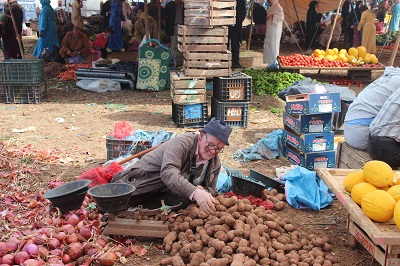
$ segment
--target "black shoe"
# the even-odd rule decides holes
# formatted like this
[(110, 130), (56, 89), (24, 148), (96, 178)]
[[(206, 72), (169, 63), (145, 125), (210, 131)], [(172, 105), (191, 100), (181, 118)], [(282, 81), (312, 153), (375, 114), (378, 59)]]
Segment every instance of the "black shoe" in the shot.
[(240, 64), (233, 64), (232, 67), (234, 69), (243, 68)]

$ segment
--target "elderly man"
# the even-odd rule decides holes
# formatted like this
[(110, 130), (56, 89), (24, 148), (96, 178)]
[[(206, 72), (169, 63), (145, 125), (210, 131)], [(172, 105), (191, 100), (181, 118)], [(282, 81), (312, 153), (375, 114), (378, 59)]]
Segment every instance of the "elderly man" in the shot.
[(161, 199), (169, 206), (180, 205), (176, 208), (184, 208), (195, 201), (205, 213), (211, 214), (215, 211), (213, 194), (214, 196), (216, 192), (216, 184), (221, 167), (221, 163), (218, 154), (222, 152), (225, 146), (230, 144), (228, 139), (232, 129), (226, 124), (218, 119), (212, 118), (208, 124), (198, 134), (194, 133), (188, 133), (180, 135), (170, 140), (154, 150), (143, 156), (139, 161), (129, 168), (115, 175), (112, 182), (127, 183), (134, 185), (136, 189), (131, 196), (130, 203), (131, 206), (143, 205), (145, 207), (149, 207), (160, 206)]
[(63, 58), (69, 63), (85, 63), (85, 58), (89, 56), (91, 52), (91, 49), (89, 39), (84, 33), (82, 33), (80, 28), (75, 26), (72, 31), (68, 32), (63, 39), (61, 44), (61, 48), (58, 54)]

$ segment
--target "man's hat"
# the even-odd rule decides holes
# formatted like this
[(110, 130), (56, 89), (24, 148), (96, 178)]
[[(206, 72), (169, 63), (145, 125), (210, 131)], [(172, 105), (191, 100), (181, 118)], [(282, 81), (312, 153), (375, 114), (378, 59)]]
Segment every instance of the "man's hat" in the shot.
[(210, 134), (217, 138), (223, 142), (227, 145), (229, 145), (229, 143), (228, 139), (232, 130), (230, 126), (225, 123), (225, 122), (213, 117), (207, 124), (204, 128), (200, 129), (200, 132), (205, 132)]

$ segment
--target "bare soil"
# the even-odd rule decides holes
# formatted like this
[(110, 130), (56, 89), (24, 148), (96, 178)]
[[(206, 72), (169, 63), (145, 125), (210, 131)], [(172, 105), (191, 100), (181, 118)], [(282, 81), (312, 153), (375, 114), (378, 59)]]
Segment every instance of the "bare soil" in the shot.
[[(135, 129), (152, 130), (164, 130), (178, 134), (195, 130), (178, 128), (172, 122), (170, 91), (152, 92), (133, 91), (126, 89), (117, 92), (95, 93), (84, 91), (75, 86), (75, 82), (68, 82), (57, 79), (47, 80), (48, 88), (48, 100), (40, 104), (0, 104), (0, 141), (9, 146), (19, 146), (33, 145), (36, 150), (45, 151), (57, 151), (59, 159), (44, 169), (40, 180), (32, 180), (32, 184), (46, 188), (50, 179), (58, 178), (68, 181), (74, 180), (82, 173), (91, 168), (101, 166), (106, 160), (106, 137), (113, 129), (117, 122), (125, 120)], [(282, 119), (283, 101), (266, 95), (262, 97), (253, 95), (248, 128), (234, 128), (231, 138), (231, 144), (221, 155), (224, 164), (243, 170), (252, 168), (269, 176), (275, 176), (275, 169), (282, 166), (290, 166), (289, 162), (283, 158), (248, 162), (244, 163), (235, 161), (232, 156), (235, 151), (250, 146), (275, 129), (283, 128)], [(341, 265), (379, 265), (365, 249), (359, 245), (355, 248), (350, 248), (347, 241), (350, 235), (346, 227), (347, 212), (339, 202), (335, 201), (332, 205), (320, 211), (299, 210), (287, 206), (279, 215), (288, 219), (302, 232), (308, 234), (329, 235), (333, 248), (333, 253), (338, 256)], [(242, 51), (241, 62), (244, 67), (265, 67), (262, 63), (262, 44), (254, 40), (251, 51)], [(302, 72), (302, 74), (325, 81), (343, 79), (346, 74), (342, 71), (332, 73)], [(150, 252), (150, 254), (129, 265), (156, 265), (161, 252)], [(112, 53), (109, 57), (124, 60), (132, 60), (136, 56), (131, 53)], [(23, 39), (27, 54), (33, 50), (36, 40), (33, 36)], [(290, 54), (300, 52), (295, 45), (283, 45), (281, 54)], [(385, 65), (388, 61), (391, 53), (383, 53), (380, 61)], [(375, 71), (374, 78), (381, 75), (383, 71)], [(358, 93), (363, 87), (350, 87)], [(148, 243), (147, 239), (138, 239), (144, 243)], [(208, 91), (208, 96), (210, 101), (212, 92)], [(19, 134), (14, 131), (24, 131)]]

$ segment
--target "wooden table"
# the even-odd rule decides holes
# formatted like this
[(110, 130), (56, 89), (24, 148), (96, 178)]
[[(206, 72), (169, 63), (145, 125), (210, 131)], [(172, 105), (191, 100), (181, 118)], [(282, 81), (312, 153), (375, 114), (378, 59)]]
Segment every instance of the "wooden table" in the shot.
[(315, 70), (322, 71), (320, 70), (329, 71), (347, 71), (347, 75), (349, 79), (354, 80), (367, 81), (371, 81), (372, 77), (372, 71), (375, 70), (381, 70), (379, 71), (385, 70), (385, 66), (381, 63), (379, 67), (320, 67), (314, 66), (310, 67), (294, 66), (283, 66), (280, 61), (281, 60), (278, 60), (279, 68), (280, 70), (292, 73), (300, 73), (301, 70)]
[(346, 209), (348, 214), (347, 228), (352, 236), (383, 266), (396, 265), (400, 265), (400, 261), (399, 257), (400, 253), (400, 230), (396, 225), (392, 219), (385, 223), (374, 222), (366, 216), (362, 210), (352, 199), (349, 193), (344, 190), (343, 181), (347, 174), (355, 170), (354, 169), (320, 168), (316, 170), (318, 175), (333, 192), (337, 198)]

